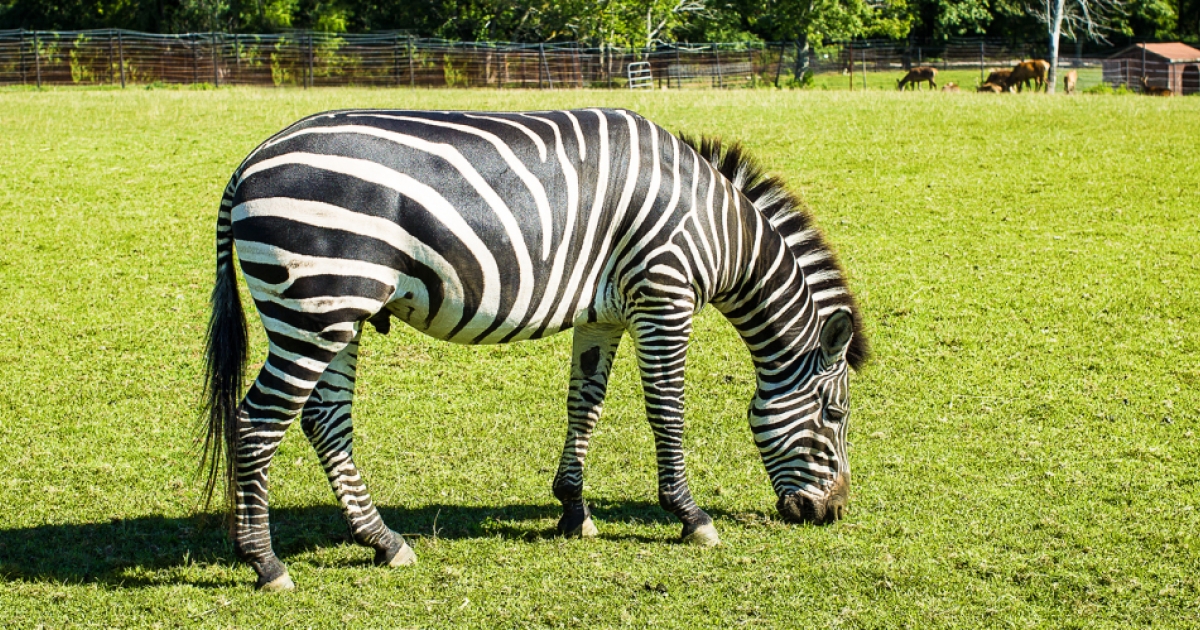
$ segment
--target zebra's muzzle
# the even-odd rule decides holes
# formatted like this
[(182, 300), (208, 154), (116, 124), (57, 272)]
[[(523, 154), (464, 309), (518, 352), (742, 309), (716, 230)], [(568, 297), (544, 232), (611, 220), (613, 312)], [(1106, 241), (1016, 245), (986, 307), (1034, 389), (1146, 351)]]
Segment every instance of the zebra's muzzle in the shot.
[(790, 493), (780, 497), (777, 503), (777, 510), (786, 521), (797, 523), (830, 524), (842, 517), (847, 510), (849, 483), (849, 473), (839, 475), (831, 490), (825, 497), (817, 499), (795, 492)]

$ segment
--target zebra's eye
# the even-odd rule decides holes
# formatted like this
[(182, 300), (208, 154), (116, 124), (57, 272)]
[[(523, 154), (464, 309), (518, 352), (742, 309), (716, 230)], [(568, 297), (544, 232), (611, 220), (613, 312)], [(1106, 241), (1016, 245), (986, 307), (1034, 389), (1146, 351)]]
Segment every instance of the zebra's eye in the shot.
[(830, 405), (825, 407), (825, 419), (830, 422), (839, 423), (844, 420), (847, 410), (841, 407)]

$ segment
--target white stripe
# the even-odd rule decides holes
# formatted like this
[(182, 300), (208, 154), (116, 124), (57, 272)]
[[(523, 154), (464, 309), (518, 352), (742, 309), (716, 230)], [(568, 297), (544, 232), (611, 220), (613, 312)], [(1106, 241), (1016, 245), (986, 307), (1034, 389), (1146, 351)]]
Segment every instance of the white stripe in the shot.
[(571, 120), (575, 133), (579, 149), (579, 154), (581, 162), (586, 160), (586, 145), (583, 132), (578, 120), (571, 111), (564, 111), (563, 113)]
[[(797, 262), (800, 267), (805, 268), (810, 266), (818, 262), (828, 259), (830, 256), (830, 252), (826, 250), (817, 250), (806, 254), (798, 258)], [(788, 240), (786, 236), (784, 240)]]
[(834, 297), (848, 293), (847, 289), (843, 287), (834, 287), (820, 291), (813, 294), (813, 302), (818, 303), (823, 302)]
[(806, 275), (805, 281), (807, 285), (811, 285), (830, 280), (836, 279), (840, 277), (840, 273), (835, 269), (821, 271)]
[[(603, 113), (597, 110), (588, 110), (596, 113), (599, 126), (599, 160), (596, 173), (597, 186), (594, 193), (592, 206), (586, 218), (587, 222), (584, 240), (575, 257), (576, 264), (568, 281), (564, 297), (552, 319), (554, 323), (563, 322), (568, 309), (575, 311), (582, 310), (590, 299), (589, 291), (583, 291), (577, 304), (571, 304), (570, 299), (574, 294), (584, 273), (590, 265), (595, 269), (600, 268), (591, 257), (596, 235), (597, 224), (602, 220), (603, 209), (609, 178), (609, 144), (607, 120)], [(581, 144), (583, 139), (577, 122), (572, 116)], [(584, 286), (594, 291), (589, 277), (589, 284)]]

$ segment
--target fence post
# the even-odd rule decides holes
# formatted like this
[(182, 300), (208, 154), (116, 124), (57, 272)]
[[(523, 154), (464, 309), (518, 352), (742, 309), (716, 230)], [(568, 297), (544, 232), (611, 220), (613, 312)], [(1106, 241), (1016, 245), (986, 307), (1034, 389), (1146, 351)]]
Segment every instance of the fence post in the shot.
[(232, 48), (235, 59), (235, 77), (240, 78), (240, 58), (241, 54), (239, 37), (236, 31), (233, 35), (233, 44)]
[(716, 65), (718, 88), (723, 89), (723, 75), (719, 53), (718, 45), (714, 42), (713, 49)]
[(114, 83), (114, 72), (112, 67), (113, 63), (113, 33), (111, 29), (108, 32), (108, 52), (107, 56), (108, 78), (108, 82), (110, 85)]
[(19, 29), (18, 33), (19, 37), (18, 54), (19, 52), (19, 67), (22, 85), (26, 84), (26, 77), (25, 54), (24, 49), (25, 33), (24, 29)]
[(212, 57), (214, 82), (215, 87), (220, 87), (219, 71), (220, 49), (217, 38), (217, 33), (212, 31), (213, 53)]
[(849, 69), (849, 87), (850, 91), (853, 91), (854, 77), (854, 70), (853, 39), (851, 39), (848, 45)]
[(410, 35), (407, 39), (408, 67), (410, 82), (410, 88), (415, 88), (414, 58), (415, 48), (413, 37)]
[(193, 67), (193, 84), (198, 84), (198, 46), (195, 34), (190, 34), (189, 38), (191, 43)]
[(399, 34), (393, 36), (393, 86), (398, 88), (399, 82)]
[(604, 57), (604, 51), (607, 50), (608, 52), (607, 56), (604, 60), (604, 69), (607, 79), (607, 85), (608, 89), (612, 89), (613, 85), (612, 76), (612, 52), (611, 45), (606, 46), (606, 45), (602, 43), (602, 57)]
[(776, 88), (779, 88), (779, 83), (781, 75), (782, 66), (784, 62), (785, 53), (786, 47), (786, 42), (780, 44), (780, 55), (779, 60), (777, 66), (777, 70), (775, 79), (774, 84)]
[(580, 89), (585, 87), (583, 76), (583, 73), (578, 42), (574, 42), (573, 47), (573, 57), (572, 57), (575, 73), (578, 79), (578, 85)]
[(314, 72), (313, 68), (314, 60), (314, 34), (310, 32), (308, 36), (307, 77), (306, 88), (314, 86)]
[[(674, 46), (675, 68), (676, 88), (681, 90), (682, 86), (681, 81), (683, 69), (680, 57), (679, 44), (675, 42)], [(669, 74), (668, 72), (668, 87), (670, 87)]]
[(1144, 41), (1142, 44), (1142, 55), (1140, 67), (1141, 72), (1141, 76), (1143, 79), (1146, 78), (1146, 47)]
[(35, 30), (34, 35), (35, 68), (36, 70), (36, 86), (40, 89), (42, 85), (41, 75), (40, 52), (40, 40), (39, 33)]
[(544, 44), (539, 44), (539, 56), (540, 60), (539, 73), (539, 88), (543, 88), (542, 75), (543, 68), (546, 76), (546, 85), (551, 89), (553, 89), (553, 82), (544, 47)]
[(980, 83), (982, 84), (984, 80), (985, 76), (985, 40), (981, 38), (980, 43)]
[(866, 64), (866, 59), (865, 48), (864, 51), (860, 56), (860, 63), (862, 71), (862, 83), (864, 91), (868, 90), (867, 89)]
[(117, 38), (118, 46), (118, 57), (119, 71), (121, 86), (124, 90), (126, 86), (126, 79), (124, 63), (123, 48), (123, 34), (119, 29), (117, 33), (118, 39)]

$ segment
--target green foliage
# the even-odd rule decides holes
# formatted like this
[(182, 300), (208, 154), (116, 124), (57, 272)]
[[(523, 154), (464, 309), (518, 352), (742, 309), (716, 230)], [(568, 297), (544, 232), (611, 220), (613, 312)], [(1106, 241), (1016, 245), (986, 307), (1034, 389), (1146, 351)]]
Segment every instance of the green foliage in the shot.
[(799, 76), (789, 73), (782, 79), (782, 86), (792, 89), (808, 89), (815, 85), (814, 73), (810, 70), (801, 72)]
[[(1200, 529), (1196, 436), (1200, 429), (1200, 223), (1194, 196), (1200, 159), (1200, 99), (1111, 98), (774, 91), (251, 90), (0, 90), (0, 208), (7, 226), (0, 252), (0, 501), (11, 508), (0, 511), (0, 626), (409, 627), (1120, 628), (1198, 628)], [(672, 129), (742, 140), (766, 166), (802, 193), (851, 274), (876, 351), (876, 361), (851, 378), (854, 405), (849, 430), (854, 478), (848, 519), (830, 527), (791, 526), (774, 517), (774, 498), (744, 420), (754, 376), (740, 339), (711, 308), (699, 316), (688, 357), (686, 446), (693, 493), (715, 517), (724, 545), (707, 551), (675, 544), (680, 526), (656, 505), (653, 435), (646, 425), (633, 347), (624, 343), (589, 457), (586, 491), (601, 533), (596, 541), (561, 540), (551, 535), (560, 509), (548, 490), (564, 436), (570, 336), (488, 348), (435, 342), (399, 325), (388, 337), (366, 332), (355, 409), (355, 456), (386, 521), (413, 541), (420, 564), (399, 570), (372, 567), (371, 551), (351, 545), (324, 475), (297, 425), (287, 434), (271, 468), (272, 533), (300, 590), (280, 597), (252, 592), (253, 571), (235, 560), (218, 514), (197, 514), (197, 419), (217, 201), (232, 170), (263, 139), (304, 114), (345, 107), (511, 110), (565, 107), (629, 107)], [(255, 322), (251, 361), (261, 361), (267, 345)]]
[(245, 32), (259, 32), (268, 33), (290, 28), (294, 26), (294, 16), (300, 0), (255, 0), (251, 2), (235, 2), (232, 6), (232, 16), (236, 21), (236, 29)]
[(1153, 39), (1170, 39), (1177, 36), (1178, 22), (1177, 5), (1174, 0), (1126, 0), (1123, 12), (1116, 15), (1113, 24), (1113, 30), (1117, 33), (1132, 37), (1137, 36)]
[(84, 58), (78, 47), (83, 45), (90, 41), (89, 37), (85, 35), (80, 35), (75, 38), (72, 46), (69, 51), (69, 65), (72, 82), (76, 83), (85, 82), (91, 82), (95, 77), (94, 72), (91, 66)]
[(932, 25), (935, 36), (940, 37), (960, 36), (970, 34), (981, 34), (986, 32), (986, 28), (993, 19), (988, 0), (930, 0), (919, 5), (930, 10), (933, 16)]
[[(1106, 95), (1112, 95), (1116, 92), (1111, 85), (1103, 82), (1081, 91), (1085, 94)], [(1120, 89), (1124, 89), (1123, 85)]]

